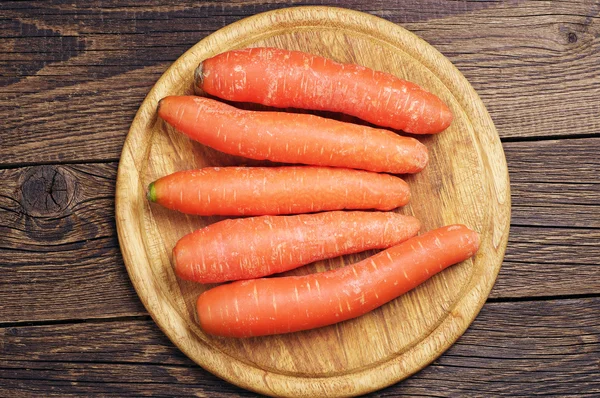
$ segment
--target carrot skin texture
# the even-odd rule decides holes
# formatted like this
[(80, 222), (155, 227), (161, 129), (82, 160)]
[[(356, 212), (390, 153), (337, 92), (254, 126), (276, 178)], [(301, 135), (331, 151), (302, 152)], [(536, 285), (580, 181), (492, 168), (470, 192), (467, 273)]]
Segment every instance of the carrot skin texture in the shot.
[(180, 171), (161, 178), (149, 185), (148, 199), (170, 209), (189, 214), (209, 216), (214, 215), (239, 216), (246, 215), (271, 215), (292, 214), (349, 209), (364, 210), (368, 209), (389, 210), (405, 205), (410, 200), (410, 192), (407, 182), (395, 176), (348, 169), (306, 166), (292, 167), (210, 167), (197, 170)]
[(242, 110), (209, 98), (190, 96), (172, 96), (161, 99), (158, 110), (159, 116), (180, 132), (205, 145), (226, 153), (253, 159), (290, 163), (350, 168), (397, 174), (414, 173), (421, 171), (428, 163), (428, 152), (425, 146), (414, 138), (401, 136), (386, 130), (337, 121), (308, 114), (299, 114), (280, 112), (263, 112)]
[(220, 283), (225, 281), (256, 278), (286, 271), (316, 261), (371, 249), (383, 249), (397, 244), (417, 234), (420, 228), (420, 222), (413, 217), (390, 212), (347, 212), (337, 211), (314, 214), (305, 214), (293, 216), (267, 216), (224, 220), (189, 234), (180, 239), (173, 250), (176, 274), (181, 278), (201, 283)]
[(449, 108), (438, 97), (415, 84), (398, 78), (393, 75), (353, 64), (341, 64), (316, 55), (274, 48), (253, 48), (225, 52), (202, 62), (195, 72), (197, 88), (206, 93), (232, 101), (253, 102), (280, 108), (290, 107), (346, 113), (380, 126), (389, 127), (416, 134), (428, 134), (441, 132), (451, 124), (453, 116)]
[(353, 265), (325, 272), (303, 276), (253, 279), (218, 286), (201, 294), (196, 302), (200, 326), (209, 334), (231, 337), (249, 337), (292, 332), (316, 328), (358, 317), (400, 296), (449, 266), (473, 256), (479, 246), (479, 234), (462, 225), (453, 225), (440, 228), (410, 239)]

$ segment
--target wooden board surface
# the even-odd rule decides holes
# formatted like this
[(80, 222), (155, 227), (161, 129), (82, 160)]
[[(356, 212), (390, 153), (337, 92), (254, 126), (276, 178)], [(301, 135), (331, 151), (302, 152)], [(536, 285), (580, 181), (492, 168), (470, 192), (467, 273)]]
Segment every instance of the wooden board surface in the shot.
[[(0, 1), (0, 117), (0, 177), (3, 182), (0, 199), (0, 396), (32, 397), (47, 396), (255, 396), (206, 372), (185, 357), (149, 319), (129, 281), (119, 251), (114, 220), (114, 191), (120, 150), (136, 110), (158, 78), (183, 52), (214, 30), (257, 12), (285, 7), (280, 0), (209, 1), (174, 0)], [(412, 377), (369, 396), (377, 397), (408, 396), (454, 397), (491, 395), (510, 397), (528, 395), (598, 396), (600, 388), (598, 305), (593, 303), (600, 294), (599, 202), (600, 135), (598, 113), (600, 106), (600, 23), (598, 1), (551, 1), (337, 0), (297, 1), (293, 3), (346, 6), (380, 16), (416, 33), (447, 56), (469, 80), (487, 107), (502, 139), (511, 177), (512, 225), (505, 260), (488, 302), (464, 336), (431, 365)], [(30, 213), (36, 195), (52, 196), (49, 191), (30, 188), (53, 185), (42, 168), (59, 171), (77, 193), (63, 203), (64, 196), (53, 196), (61, 206), (38, 207)]]
[[(173, 61), (201, 38), (226, 25), (258, 12), (285, 7), (285, 2), (270, 0), (201, 2), (186, 0), (148, 1), (141, 5), (136, 0), (76, 2), (56, 0), (50, 2), (2, 2), (0, 25), (2, 32), (0, 68), (0, 111), (6, 115), (0, 128), (13, 133), (4, 135), (0, 153), (0, 165), (45, 162), (118, 160), (132, 117), (147, 92)], [(518, 140), (524, 137), (576, 137), (597, 134), (600, 127), (595, 99), (600, 95), (600, 41), (599, 6), (597, 1), (555, 1), (551, 3), (535, 1), (476, 1), (460, 2), (409, 0), (322, 0), (318, 2), (301, 0), (294, 4), (326, 4), (343, 6), (383, 17), (417, 34), (450, 58), (482, 97), (501, 137)], [(32, 128), (27, 120), (40, 121), (39, 128)]]
[[(146, 314), (126, 275), (119, 250), (114, 219), (114, 194), (116, 182), (117, 163), (97, 164), (44, 165), (0, 170), (0, 178), (5, 182), (3, 195), (0, 195), (0, 230), (5, 238), (0, 245), (0, 265), (5, 264), (2, 273), (5, 286), (0, 291), (3, 322), (15, 323), (128, 316)], [(600, 250), (597, 242), (600, 224), (597, 207), (600, 202), (600, 184), (594, 182), (599, 161), (590, 154), (600, 149), (600, 138), (514, 142), (503, 144), (510, 167), (512, 203), (512, 224), (505, 261), (490, 297), (496, 300), (570, 296), (574, 294), (600, 294)], [(49, 193), (55, 171), (77, 193), (53, 198), (61, 205), (56, 206)], [(22, 296), (46, 297), (45, 301), (36, 301), (24, 306)], [(27, 283), (29, 274), (39, 276), (34, 283)], [(31, 203), (38, 203), (37, 211), (31, 211)]]
[[(497, 133), (482, 103), (464, 77), (439, 53), (412, 34), (384, 20), (352, 11), (320, 7), (281, 10), (256, 16), (232, 25), (210, 36), (195, 46), (174, 63), (153, 88), (140, 108), (124, 146), (118, 174), (116, 212), (120, 244), (128, 271), (141, 300), (160, 327), (182, 351), (211, 372), (240, 386), (271, 395), (305, 396), (324, 395), (355, 395), (387, 386), (412, 374), (436, 358), (464, 332), (485, 301), (502, 263), (510, 218), (510, 201), (506, 163)], [(157, 100), (167, 95), (193, 93), (193, 70), (201, 60), (226, 50), (249, 46), (274, 46), (316, 53), (343, 62), (352, 62), (392, 73), (418, 84), (439, 96), (449, 105), (455, 115), (453, 125), (441, 135), (420, 138), (429, 148), (432, 160), (424, 172), (407, 178), (413, 193), (413, 202), (400, 211), (418, 216), (426, 230), (453, 223), (464, 223), (482, 233), (482, 245), (476, 257), (451, 268), (408, 294), (362, 317), (333, 326), (294, 334), (239, 340), (206, 336), (195, 323), (194, 305), (196, 297), (208, 287), (178, 280), (173, 274), (170, 258), (172, 247), (182, 235), (219, 219), (184, 216), (147, 203), (145, 199), (145, 186), (159, 177), (178, 170), (207, 166), (240, 164), (243, 160), (220, 153), (192, 142), (156, 118)], [(356, 261), (370, 254), (363, 253), (310, 265), (291, 274), (321, 271)]]
[[(369, 395), (369, 397), (439, 397), (524, 396), (548, 395), (553, 396), (597, 396), (600, 392), (598, 361), (600, 334), (600, 298), (494, 303), (486, 304), (467, 332), (445, 354), (419, 373), (401, 383)], [(204, 397), (258, 396), (223, 381), (200, 368), (173, 346), (150, 319), (140, 317), (108, 321), (0, 328), (0, 336), (4, 342), (4, 350), (0, 352), (0, 383), (7, 396), (63, 396), (137, 396), (170, 397), (197, 396)]]

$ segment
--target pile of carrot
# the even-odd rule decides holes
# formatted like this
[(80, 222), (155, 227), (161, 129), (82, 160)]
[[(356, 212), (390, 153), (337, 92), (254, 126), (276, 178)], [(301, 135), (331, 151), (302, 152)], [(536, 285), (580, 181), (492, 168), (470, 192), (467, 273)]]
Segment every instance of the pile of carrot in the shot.
[[(170, 209), (194, 215), (252, 216), (221, 221), (182, 237), (173, 249), (174, 270), (180, 278), (201, 283), (225, 283), (204, 292), (197, 300), (198, 321), (206, 333), (232, 337), (248, 337), (300, 331), (320, 327), (358, 317), (402, 295), (443, 270), (474, 255), (479, 246), (479, 235), (463, 225), (445, 226), (417, 236), (421, 225), (417, 218), (389, 211), (408, 204), (411, 192), (406, 182), (393, 174), (417, 173), (427, 167), (428, 149), (417, 139), (400, 135), (389, 130), (333, 120), (313, 115), (272, 111), (247, 111), (203, 96), (170, 96), (159, 101), (158, 114), (165, 122), (192, 139), (223, 152), (252, 159), (265, 160), (296, 165), (277, 167), (214, 167), (178, 172), (162, 177), (148, 186), (148, 199)], [(441, 133), (452, 121), (452, 112), (439, 98), (416, 85), (389, 74), (350, 64), (341, 64), (312, 54), (271, 48), (254, 48), (227, 52), (201, 62), (195, 73), (196, 90), (228, 101), (257, 103), (278, 108), (297, 108), (345, 113), (374, 124), (416, 134)], [(372, 249), (385, 249), (366, 260), (331, 271), (302, 276), (262, 278), (321, 260)]]

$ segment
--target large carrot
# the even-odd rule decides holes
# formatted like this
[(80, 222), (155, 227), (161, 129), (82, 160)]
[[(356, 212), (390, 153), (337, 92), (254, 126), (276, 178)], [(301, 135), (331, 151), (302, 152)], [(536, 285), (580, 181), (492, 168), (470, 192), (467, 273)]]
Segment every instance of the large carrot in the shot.
[(178, 241), (173, 251), (176, 273), (181, 278), (202, 283), (218, 283), (232, 280), (249, 279), (286, 271), (319, 260), (372, 249), (386, 248), (397, 244), (415, 235), (420, 227), (420, 222), (413, 217), (390, 212), (344, 212), (339, 211), (314, 214), (306, 214), (291, 216), (268, 216), (223, 220), (187, 235)]
[(403, 137), (389, 131), (360, 125), (342, 122), (313, 115), (278, 112), (262, 112), (241, 110), (226, 104), (208, 98), (189, 96), (171, 96), (161, 100), (158, 112), (161, 117), (178, 130), (199, 142), (223, 152), (248, 158), (288, 163), (343, 167), (398, 174), (419, 172), (427, 165), (428, 155), (426, 147), (414, 138)]
[(326, 272), (303, 276), (255, 279), (218, 286), (201, 294), (197, 302), (197, 311), (201, 327), (209, 334), (234, 337), (245, 337), (284, 333), (305, 330), (324, 326), (360, 316), (394, 299), (417, 286), (445, 268), (470, 257), (478, 250), (480, 236), (463, 225), (453, 225), (434, 230), (406, 241), (353, 265)]
[(378, 125), (398, 129), (417, 134), (439, 133), (449, 126), (453, 118), (451, 111), (439, 98), (415, 84), (398, 78), (393, 75), (353, 64), (341, 64), (325, 58), (310, 54), (273, 48), (253, 48), (226, 52), (202, 62), (196, 70), (196, 84), (199, 89), (214, 96), (234, 101), (253, 102), (276, 107), (289, 107), (339, 112), (349, 114)]
[(161, 178), (150, 185), (148, 191), (148, 199), (168, 208), (190, 214), (203, 215), (272, 215), (302, 213), (349, 209), (367, 209), (390, 210), (408, 203), (410, 196), (409, 186), (403, 180), (395, 176), (348, 169), (305, 166), (298, 167), (241, 167), (209, 168), (177, 172)]

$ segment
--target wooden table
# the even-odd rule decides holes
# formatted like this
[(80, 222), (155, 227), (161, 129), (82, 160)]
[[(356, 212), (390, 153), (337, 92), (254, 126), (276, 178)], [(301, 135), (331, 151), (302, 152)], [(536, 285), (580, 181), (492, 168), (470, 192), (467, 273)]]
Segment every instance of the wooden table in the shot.
[[(156, 80), (181, 53), (208, 34), (243, 17), (287, 5), (282, 1), (224, 1), (103, 1), (1, 2), (0, 10), (0, 258), (0, 396), (186, 396), (252, 395), (202, 370), (178, 351), (153, 323), (134, 292), (121, 259), (114, 221), (115, 178), (121, 147), (137, 107)], [(344, 6), (378, 15), (406, 27), (439, 49), (462, 71), (482, 97), (501, 135), (510, 171), (513, 207), (510, 239), (502, 270), (486, 305), (465, 335), (439, 359), (412, 378), (372, 395), (377, 396), (600, 395), (600, 89), (600, 3), (592, 1), (568, 2), (503, 1), (375, 0), (325, 1), (292, 3)]]

